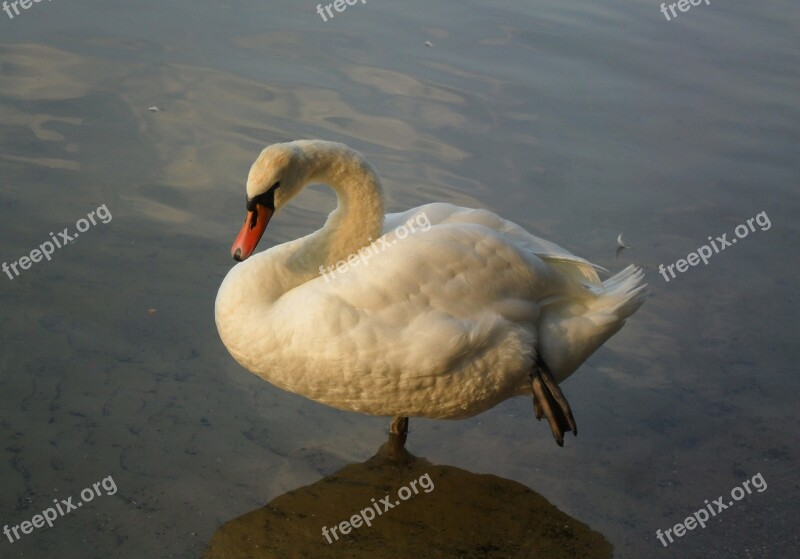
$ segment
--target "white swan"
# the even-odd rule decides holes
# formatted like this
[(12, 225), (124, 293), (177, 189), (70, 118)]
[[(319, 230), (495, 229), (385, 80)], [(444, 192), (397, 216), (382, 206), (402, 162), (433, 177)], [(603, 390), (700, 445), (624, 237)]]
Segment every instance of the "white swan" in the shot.
[[(230, 269), (216, 298), (216, 323), (223, 343), (241, 365), (279, 387), (333, 407), (375, 415), (395, 416), (391, 432), (405, 432), (408, 417), (463, 418), (478, 414), (515, 395), (533, 395), (536, 418), (547, 417), (557, 443), (563, 444), (563, 432), (577, 430), (568, 404), (557, 385), (623, 325), (625, 319), (638, 309), (646, 297), (642, 271), (632, 265), (602, 283), (596, 272), (596, 266), (490, 212), (436, 203), (385, 216), (379, 175), (360, 154), (341, 143), (306, 140), (268, 146), (253, 164), (247, 180), (247, 219), (231, 250), (235, 259), (244, 261)], [(305, 237), (273, 247), (249, 259), (271, 218), (309, 183), (327, 183), (337, 193), (338, 205), (321, 229)]]

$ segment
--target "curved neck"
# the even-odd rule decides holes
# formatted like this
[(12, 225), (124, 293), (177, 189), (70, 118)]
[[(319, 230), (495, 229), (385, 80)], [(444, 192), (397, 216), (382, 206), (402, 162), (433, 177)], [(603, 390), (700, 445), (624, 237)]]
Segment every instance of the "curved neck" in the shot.
[(338, 206), (329, 216), (323, 228), (308, 236), (293, 255), (289, 264), (319, 272), (319, 265), (326, 269), (371, 243), (380, 236), (383, 224), (384, 212), (382, 187), (377, 172), (359, 153), (340, 143), (317, 141), (295, 142), (302, 151), (307, 174), (303, 184), (325, 183), (336, 192)]
[(338, 206), (329, 216), (324, 227), (303, 238), (285, 243), (253, 256), (230, 269), (217, 294), (215, 313), (218, 331), (226, 346), (234, 357), (247, 368), (255, 370), (265, 358), (264, 353), (255, 350), (276, 331), (265, 310), (271, 307), (287, 292), (316, 278), (321, 280), (320, 269), (335, 265), (379, 237), (383, 223), (383, 199), (380, 181), (376, 172), (361, 155), (343, 145), (330, 142), (302, 141), (293, 143), (300, 153), (296, 185), (303, 186), (315, 182), (327, 183), (337, 194)]

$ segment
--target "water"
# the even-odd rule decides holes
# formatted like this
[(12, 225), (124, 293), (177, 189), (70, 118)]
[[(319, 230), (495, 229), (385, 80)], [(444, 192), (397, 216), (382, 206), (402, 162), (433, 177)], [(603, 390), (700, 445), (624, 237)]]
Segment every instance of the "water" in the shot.
[[(558, 448), (525, 399), (513, 400), (469, 421), (441, 422), (412, 419), (409, 449), (432, 462), (498, 476), (528, 486), (611, 541), (617, 557), (785, 557), (797, 552), (798, 495), (796, 299), (799, 111), (798, 7), (790, 3), (705, 2), (667, 22), (655, 2), (568, 3), (388, 2), (368, 0), (323, 23), (313, 3), (234, 2), (38, 2), (11, 20), (0, 12), (0, 164), (4, 181), (0, 203), (0, 258), (10, 264), (105, 204), (113, 219), (90, 227), (76, 240), (12, 279), (0, 274), (3, 349), (0, 360), (0, 420), (5, 438), (0, 465), (0, 522), (14, 526), (111, 475), (118, 488), (15, 542), (2, 541), (3, 557), (198, 557), (219, 526), (287, 492), (369, 458), (384, 440), (387, 420), (331, 410), (265, 384), (236, 365), (218, 339), (212, 316), (216, 289), (232, 263), (227, 252), (244, 216), (243, 185), (250, 163), (264, 145), (308, 136), (343, 141), (364, 152), (383, 175), (390, 211), (437, 200), (488, 208), (614, 271), (632, 262), (645, 267), (653, 295), (643, 308), (562, 387), (575, 411), (581, 435)], [(314, 187), (271, 223), (264, 244), (284, 242), (320, 227), (334, 200), (324, 189)], [(655, 536), (760, 472), (768, 489), (754, 492), (665, 549)], [(658, 269), (683, 257), (763, 211), (772, 223), (666, 283)], [(633, 248), (614, 254), (619, 232)]]

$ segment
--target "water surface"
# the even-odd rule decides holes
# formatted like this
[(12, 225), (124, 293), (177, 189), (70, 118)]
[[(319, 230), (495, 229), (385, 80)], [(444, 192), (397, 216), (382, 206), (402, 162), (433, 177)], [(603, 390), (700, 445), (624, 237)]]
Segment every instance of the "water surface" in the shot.
[[(89, 1), (37, 3), (12, 20), (0, 12), (0, 167), (0, 260), (15, 261), (104, 203), (113, 217), (13, 279), (1, 274), (0, 422), (5, 439), (0, 464), (0, 523), (15, 526), (111, 474), (119, 492), (103, 496), (12, 544), (4, 540), (1, 555), (12, 557), (198, 557), (218, 527), (284, 494), (370, 457), (384, 440), (387, 420), (336, 411), (276, 389), (244, 371), (230, 358), (215, 333), (213, 305), (217, 287), (232, 263), (227, 252), (244, 216), (244, 182), (250, 163), (265, 144), (306, 137), (343, 141), (363, 152), (381, 172), (391, 212), (436, 200), (489, 209), (613, 271), (633, 262), (645, 267), (653, 296), (622, 330), (563, 385), (580, 425), (580, 436), (558, 449), (526, 399), (512, 400), (474, 419), (456, 422), (412, 420), (409, 448), (432, 462), (520, 482), (610, 540), (618, 557), (787, 557), (799, 549), (798, 536), (797, 298), (798, 126), (798, 7), (789, 1), (703, 3), (667, 23), (656, 2), (454, 2), (384, 2), (368, 0), (323, 23), (313, 4), (244, 0), (234, 3)], [(271, 223), (264, 245), (284, 242), (319, 228), (335, 202), (327, 191), (313, 187)], [(768, 484), (664, 549), (655, 536), (759, 472)], [(666, 283), (658, 270), (763, 211), (772, 224)], [(633, 248), (614, 255), (619, 232)]]

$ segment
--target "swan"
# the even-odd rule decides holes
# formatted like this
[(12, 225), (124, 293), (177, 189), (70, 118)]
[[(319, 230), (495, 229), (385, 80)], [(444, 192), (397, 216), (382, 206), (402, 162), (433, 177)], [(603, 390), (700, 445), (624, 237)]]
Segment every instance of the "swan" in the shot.
[[(406, 434), (409, 417), (457, 419), (474, 416), (516, 395), (532, 396), (535, 418), (546, 418), (557, 444), (562, 445), (565, 432), (578, 433), (571, 409), (558, 384), (568, 377), (636, 311), (647, 297), (641, 269), (632, 265), (601, 283), (597, 272), (605, 270), (489, 211), (436, 202), (385, 216), (380, 176), (361, 154), (343, 144), (319, 140), (300, 140), (266, 146), (250, 169), (246, 186), (246, 220), (230, 251), (236, 263), (224, 278), (216, 297), (215, 318), (220, 338), (234, 359), (246, 369), (279, 387), (335, 408), (379, 416), (392, 416), (391, 434)], [(334, 189), (339, 203), (320, 230), (298, 239), (274, 246), (251, 257), (270, 220), (309, 183), (323, 183)]]

